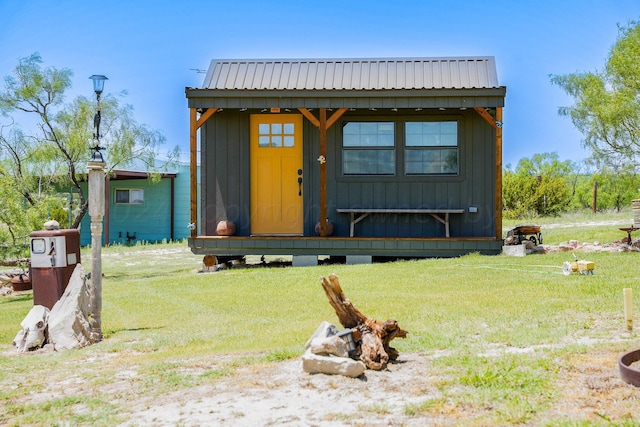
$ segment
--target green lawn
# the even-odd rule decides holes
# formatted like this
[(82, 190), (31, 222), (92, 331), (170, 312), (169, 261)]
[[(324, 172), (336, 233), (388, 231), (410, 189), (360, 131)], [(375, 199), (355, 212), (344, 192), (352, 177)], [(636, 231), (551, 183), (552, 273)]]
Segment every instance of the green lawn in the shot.
[[(339, 324), (320, 284), (320, 277), (336, 272), (345, 293), (363, 313), (380, 320), (394, 317), (410, 336), (393, 342), (399, 353), (417, 351), (432, 354), (453, 349), (468, 356), (463, 360), (440, 358), (440, 369), (453, 371), (452, 383), (441, 386), (451, 392), (459, 387), (471, 387), (509, 412), (523, 415), (499, 419), (507, 425), (534, 420), (537, 413), (554, 405), (555, 393), (553, 379), (563, 354), (584, 351), (583, 338), (595, 346), (624, 350), (637, 345), (637, 334), (625, 331), (622, 300), (623, 288), (638, 288), (640, 279), (638, 252), (576, 254), (595, 262), (595, 276), (562, 275), (562, 263), (572, 259), (571, 252), (519, 257), (469, 255), (458, 258), (403, 261), (366, 265), (338, 265), (296, 268), (238, 268), (210, 274), (198, 274), (202, 258), (189, 253), (184, 242), (175, 244), (103, 248), (103, 343), (88, 348), (58, 354), (38, 353), (18, 357), (8, 356), (15, 333), (32, 304), (31, 293), (0, 298), (0, 342), (5, 349), (0, 360), (0, 425), (44, 424), (52, 413), (72, 424), (111, 425), (121, 422), (123, 409), (99, 394), (77, 397), (87, 413), (83, 417), (65, 412), (69, 402), (51, 400), (48, 409), (29, 403), (29, 395), (41, 393), (50, 381), (62, 381), (69, 370), (82, 365), (82, 378), (97, 387), (110, 381), (114, 371), (133, 364), (147, 379), (137, 393), (160, 393), (214, 380), (236, 365), (289, 358), (302, 354), (306, 340), (323, 320)], [(545, 232), (545, 243), (559, 243), (570, 235), (577, 240), (599, 240), (603, 243), (622, 237), (618, 225), (553, 228)], [(177, 367), (191, 364), (196, 357), (214, 354), (233, 355), (235, 361), (223, 370), (209, 370), (199, 377), (180, 375)], [(493, 348), (526, 348), (536, 346), (553, 349), (544, 357), (504, 355), (488, 365), (487, 358), (472, 356)], [(528, 393), (541, 396), (534, 402), (517, 398)], [(426, 413), (429, 408), (411, 407), (407, 412)], [(83, 253), (84, 266), (90, 268), (89, 253)], [(485, 425), (496, 419), (481, 419), (477, 425)], [(462, 405), (470, 396), (457, 395)], [(514, 371), (514, 364), (527, 367)]]

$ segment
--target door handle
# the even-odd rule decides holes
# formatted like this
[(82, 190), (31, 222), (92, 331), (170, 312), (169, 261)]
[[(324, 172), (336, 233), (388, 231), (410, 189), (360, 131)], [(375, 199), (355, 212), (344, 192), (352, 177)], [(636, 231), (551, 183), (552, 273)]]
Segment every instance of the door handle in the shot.
[(302, 181), (303, 181), (302, 177), (298, 177), (298, 181), (299, 191), (298, 195), (301, 196), (302, 196), (302, 191), (301, 193), (302, 185)]

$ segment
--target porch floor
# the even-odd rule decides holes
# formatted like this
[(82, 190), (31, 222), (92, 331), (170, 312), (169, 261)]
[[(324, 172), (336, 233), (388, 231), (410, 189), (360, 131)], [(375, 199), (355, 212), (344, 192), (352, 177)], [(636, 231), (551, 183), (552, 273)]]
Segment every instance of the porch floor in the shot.
[(238, 256), (249, 255), (321, 255), (336, 256), (363, 255), (377, 257), (454, 257), (476, 252), (486, 255), (496, 255), (501, 253), (504, 240), (486, 237), (472, 238), (375, 238), (341, 237), (259, 236), (198, 236), (187, 239), (189, 246), (194, 254), (223, 256), (228, 255)]

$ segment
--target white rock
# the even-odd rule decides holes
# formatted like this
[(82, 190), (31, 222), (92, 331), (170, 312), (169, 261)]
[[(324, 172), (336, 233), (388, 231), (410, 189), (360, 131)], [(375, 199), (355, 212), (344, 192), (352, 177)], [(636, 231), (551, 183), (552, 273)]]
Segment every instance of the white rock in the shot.
[(305, 345), (305, 349), (308, 349), (310, 346), (313, 339), (320, 338), (324, 338), (338, 334), (338, 328), (334, 325), (326, 321), (323, 321)]
[(89, 291), (85, 276), (85, 271), (81, 264), (77, 264), (69, 281), (69, 283), (63, 295), (60, 299), (53, 307), (49, 316), (49, 341), (53, 344), (56, 351), (65, 350), (75, 348), (80, 348), (93, 343), (90, 332), (89, 315), (90, 304), (89, 299)]
[(346, 357), (328, 356), (322, 356), (314, 354), (308, 349), (302, 357), (304, 371), (310, 374), (323, 373), (333, 375), (341, 375), (355, 378), (365, 373), (366, 367), (363, 362), (354, 360)]
[(332, 355), (342, 357), (349, 357), (347, 343), (342, 338), (337, 335), (335, 335), (325, 338), (319, 337), (311, 339), (309, 349), (314, 354), (327, 356)]
[(44, 223), (44, 229), (47, 230), (59, 230), (60, 228), (59, 224), (57, 221), (53, 220), (50, 220)]

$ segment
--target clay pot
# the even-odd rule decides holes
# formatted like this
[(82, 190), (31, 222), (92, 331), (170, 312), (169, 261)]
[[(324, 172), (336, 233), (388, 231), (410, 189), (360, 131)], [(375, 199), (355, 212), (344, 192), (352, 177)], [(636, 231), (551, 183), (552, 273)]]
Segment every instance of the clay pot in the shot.
[[(326, 235), (327, 236), (331, 236), (333, 233), (333, 224), (327, 218), (325, 227)], [(315, 226), (315, 234), (319, 236), (320, 234), (320, 221), (318, 221)]]
[(236, 226), (234, 222), (224, 220), (226, 221), (219, 221), (217, 225), (216, 232), (217, 235), (222, 236), (231, 236), (235, 234), (236, 232)]

